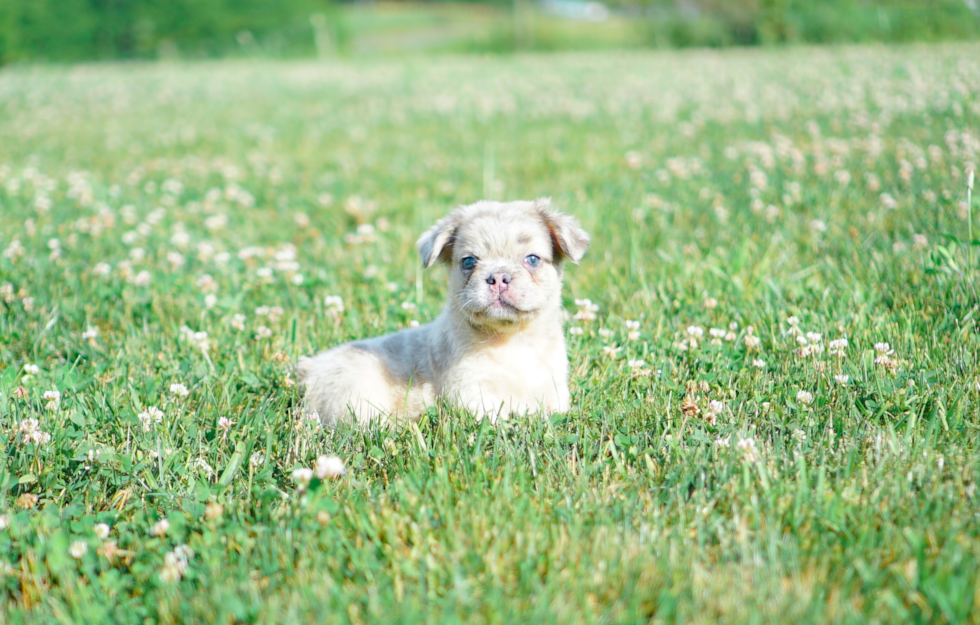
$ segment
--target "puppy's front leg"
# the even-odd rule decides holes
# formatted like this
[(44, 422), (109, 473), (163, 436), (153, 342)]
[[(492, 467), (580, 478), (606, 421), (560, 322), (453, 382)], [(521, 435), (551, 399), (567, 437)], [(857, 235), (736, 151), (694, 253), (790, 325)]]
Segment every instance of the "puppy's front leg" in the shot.
[(495, 423), (502, 416), (507, 417), (510, 412), (510, 407), (506, 400), (478, 385), (467, 386), (459, 389), (456, 393), (449, 395), (454, 403), (463, 407), (474, 414), (478, 420), (489, 418), (491, 423)]

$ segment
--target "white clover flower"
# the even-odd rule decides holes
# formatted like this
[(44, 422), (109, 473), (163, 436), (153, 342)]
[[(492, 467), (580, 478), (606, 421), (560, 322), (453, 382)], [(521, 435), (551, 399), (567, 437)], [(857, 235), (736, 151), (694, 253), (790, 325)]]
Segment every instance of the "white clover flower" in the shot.
[(232, 328), (238, 331), (244, 331), (246, 318), (244, 314), (235, 314), (229, 321)]
[(848, 346), (848, 338), (838, 338), (840, 339), (835, 339), (829, 342), (830, 354), (833, 355), (843, 357), (845, 354), (845, 350)]
[(582, 335), (585, 333), (584, 332), (583, 328), (577, 326), (573, 326), (568, 329), (569, 334), (574, 335)]
[(169, 530), (170, 526), (170, 522), (166, 519), (162, 519), (150, 527), (149, 534), (154, 537), (166, 535)]
[(716, 447), (723, 448), (730, 448), (730, 437), (721, 438), (723, 437), (719, 437), (715, 439), (714, 444)]
[(186, 568), (186, 563), (182, 564), (179, 558), (172, 552), (168, 552), (165, 556), (164, 561), (164, 565), (159, 574), (160, 581), (164, 583), (173, 583), (179, 581), (182, 577)]
[[(179, 230), (173, 234), (170, 241), (175, 246), (183, 249), (189, 245), (191, 239), (189, 233), (183, 230)], [(182, 257), (179, 264), (183, 264), (183, 260)]]
[(800, 389), (796, 396), (796, 401), (801, 404), (805, 405), (809, 405), (813, 402), (814, 398), (813, 394), (807, 391)]
[(191, 332), (187, 334), (187, 338), (195, 344), (197, 348), (203, 351), (209, 351), (210, 347), (208, 340), (208, 333), (204, 331), (199, 331), (195, 332)]
[(797, 326), (800, 322), (799, 318), (794, 315), (787, 318), (787, 323), (791, 326)]
[(105, 540), (109, 536), (110, 532), (110, 526), (105, 523), (98, 523), (93, 526), (93, 530), (97, 538), (101, 540)]
[(225, 431), (229, 430), (234, 423), (234, 421), (227, 417), (222, 416), (218, 420), (217, 425), (218, 429), (225, 430)]
[(86, 542), (82, 540), (78, 540), (73, 542), (69, 548), (69, 553), (73, 559), (80, 560), (86, 554), (88, 550), (88, 546)]
[(39, 430), (39, 420), (35, 418), (29, 418), (19, 422), (18, 428), (23, 435), (24, 433), (24, 443), (29, 442), (30, 435)]
[(196, 282), (196, 286), (204, 292), (207, 293), (209, 292), (214, 293), (218, 288), (218, 284), (210, 274), (202, 274)]
[(110, 275), (112, 270), (112, 266), (104, 262), (99, 262), (94, 266), (92, 270), (92, 274), (98, 276), (102, 277), (106, 277)]
[(273, 333), (271, 329), (264, 325), (259, 325), (254, 336), (255, 340), (262, 340), (271, 337)]
[(737, 446), (741, 451), (745, 460), (751, 463), (758, 460), (758, 452), (755, 440), (751, 438), (739, 439)]
[(51, 410), (56, 410), (59, 408), (61, 399), (61, 393), (57, 390), (49, 390), (42, 395), (42, 399), (47, 400), (46, 409)]
[(307, 467), (301, 467), (294, 470), (291, 475), (292, 480), (296, 483), (299, 488), (303, 489), (309, 484), (314, 474), (313, 470)]
[(611, 330), (606, 328), (600, 328), (598, 331), (599, 336), (603, 338), (611, 338), (615, 333)]
[(844, 374), (834, 375), (834, 380), (840, 384), (843, 385), (847, 385), (850, 379), (849, 375)]
[(727, 330), (716, 328), (710, 328), (708, 332), (710, 337), (718, 339), (724, 338), (727, 334)]
[(639, 359), (630, 359), (627, 364), (631, 368), (638, 369), (644, 367), (646, 363), (645, 360)]
[(10, 527), (11, 521), (9, 514), (0, 514), (0, 531), (6, 530)]
[(748, 349), (752, 349), (756, 348), (760, 345), (761, 341), (756, 335), (748, 334), (743, 338), (743, 342)]
[(608, 345), (603, 347), (604, 353), (611, 358), (616, 358), (618, 354), (622, 349), (621, 347), (617, 347), (614, 345)]
[(23, 367), (25, 373), (32, 375), (36, 375), (40, 372), (40, 368), (34, 364), (25, 364)]
[(250, 457), (249, 463), (252, 467), (256, 467), (261, 466), (265, 461), (265, 455), (259, 452), (254, 452)]
[(191, 462), (191, 466), (195, 467), (199, 469), (209, 477), (209, 478), (215, 474), (215, 469), (202, 457), (197, 457)]
[(691, 338), (686, 338), (674, 345), (678, 350), (683, 352), (688, 351), (692, 351), (698, 348), (699, 343), (698, 343), (697, 339)]
[(878, 342), (874, 344), (874, 348), (879, 354), (886, 355), (890, 355), (894, 353), (894, 351), (887, 342)]
[(207, 217), (204, 221), (204, 225), (208, 230), (213, 231), (223, 229), (228, 223), (228, 217), (224, 214), (217, 214)]
[(318, 479), (322, 480), (339, 477), (345, 473), (345, 466), (343, 460), (336, 456), (321, 455), (316, 459), (315, 468), (315, 473)]
[(98, 328), (93, 327), (89, 325), (86, 330), (82, 333), (81, 338), (86, 340), (90, 342), (94, 342), (99, 336), (99, 332)]
[(766, 368), (767, 364), (764, 360), (760, 359), (753, 359), (752, 364), (753, 366), (757, 368), (762, 369)]
[(589, 299), (575, 299), (574, 301), (579, 310), (573, 315), (573, 319), (583, 321), (588, 321), (595, 320), (597, 317), (596, 313), (600, 310), (599, 306), (595, 304)]
[(343, 313), (345, 309), (344, 305), (344, 301), (342, 297), (338, 295), (327, 295), (324, 299), (325, 312), (333, 316), (338, 316)]
[(704, 330), (700, 326), (693, 325), (686, 328), (686, 334), (691, 337), (699, 339), (704, 336)]
[(798, 428), (793, 431), (793, 438), (799, 442), (803, 442), (808, 438), (804, 430)]
[(161, 423), (165, 414), (156, 407), (151, 406), (146, 411), (138, 413), (138, 418), (144, 431), (149, 431), (153, 423)]
[(189, 390), (184, 384), (180, 383), (174, 383), (169, 386), (169, 391), (172, 397), (176, 399), (187, 397), (189, 394)]
[(807, 332), (806, 337), (810, 342), (815, 343), (822, 341), (822, 334), (813, 332)]

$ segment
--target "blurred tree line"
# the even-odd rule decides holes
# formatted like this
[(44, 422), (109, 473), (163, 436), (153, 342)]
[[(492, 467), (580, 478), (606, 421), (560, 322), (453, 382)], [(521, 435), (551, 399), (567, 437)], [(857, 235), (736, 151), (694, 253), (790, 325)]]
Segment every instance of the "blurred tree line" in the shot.
[[(331, 0), (0, 0), (0, 64), (24, 60), (69, 61), (83, 60), (180, 57), (203, 58), (255, 52), (276, 57), (307, 56), (323, 51), (324, 42), (341, 49), (344, 38), (357, 35), (344, 25), (344, 5)], [(895, 42), (971, 39), (980, 37), (980, 0), (603, 0), (617, 16), (632, 18), (639, 34), (624, 46), (676, 47), (884, 41)], [(526, 11), (532, 0), (484, 0), (504, 11)], [(513, 37), (513, 47), (521, 47), (521, 37)]]
[(215, 57), (255, 45), (260, 39), (266, 52), (288, 55), (310, 54), (314, 49), (314, 32), (310, 20), (311, 16), (329, 12), (334, 5), (328, 0), (0, 0), (0, 63), (24, 59), (61, 61), (166, 57), (171, 54), (194, 57)]
[(790, 43), (826, 43), (899, 42), (975, 39), (980, 35), (980, 1), (974, 0), (607, 0), (608, 4), (626, 11), (640, 12), (649, 17), (650, 38), (653, 44), (665, 47), (747, 45)]

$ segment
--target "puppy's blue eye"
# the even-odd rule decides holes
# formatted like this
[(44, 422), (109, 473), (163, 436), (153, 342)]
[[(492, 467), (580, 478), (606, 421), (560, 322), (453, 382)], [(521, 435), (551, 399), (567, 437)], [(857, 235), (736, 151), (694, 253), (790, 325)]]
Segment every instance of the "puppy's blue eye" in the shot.
[(461, 267), (464, 271), (468, 271), (472, 270), (476, 266), (477, 262), (474, 257), (466, 257), (461, 260)]
[(528, 255), (525, 259), (525, 263), (530, 267), (539, 267), (541, 260), (539, 256), (531, 254), (533, 255)]

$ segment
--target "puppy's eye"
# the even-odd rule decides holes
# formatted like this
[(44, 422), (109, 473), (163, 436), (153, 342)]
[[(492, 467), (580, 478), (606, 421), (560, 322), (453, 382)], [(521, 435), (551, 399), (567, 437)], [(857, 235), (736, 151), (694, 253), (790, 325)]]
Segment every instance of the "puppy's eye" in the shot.
[(464, 257), (460, 262), (461, 268), (465, 271), (470, 271), (474, 269), (478, 261), (473, 257)]
[(533, 268), (540, 266), (541, 260), (539, 256), (531, 254), (527, 256), (524, 260), (525, 264)]

